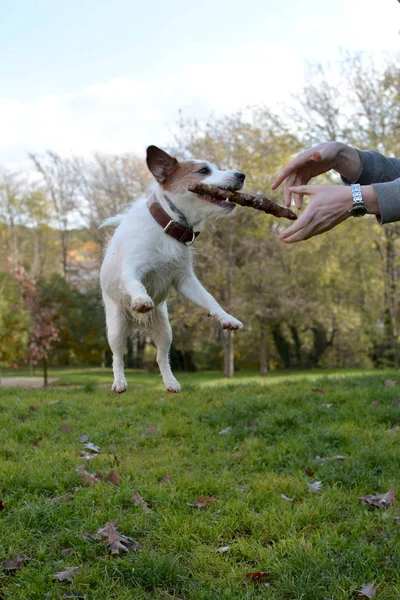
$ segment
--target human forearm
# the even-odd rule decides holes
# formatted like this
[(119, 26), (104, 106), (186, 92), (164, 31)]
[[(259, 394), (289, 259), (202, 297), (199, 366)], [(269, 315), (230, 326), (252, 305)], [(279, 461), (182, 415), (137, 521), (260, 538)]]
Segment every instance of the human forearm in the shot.
[(358, 151), (350, 146), (338, 142), (339, 147), (333, 167), (339, 174), (349, 182), (356, 182), (358, 179), (362, 169), (362, 160)]

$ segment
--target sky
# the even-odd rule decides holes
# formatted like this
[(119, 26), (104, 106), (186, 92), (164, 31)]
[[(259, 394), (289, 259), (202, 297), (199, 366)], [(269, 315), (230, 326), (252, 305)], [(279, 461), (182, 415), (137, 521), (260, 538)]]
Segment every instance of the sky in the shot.
[(48, 149), (64, 154), (86, 155), (95, 151), (106, 153), (135, 152), (142, 157), (148, 144), (169, 145), (180, 111), (187, 117), (206, 118), (209, 114), (223, 115), (251, 105), (263, 105), (277, 110), (282, 103), (290, 104), (303, 87), (306, 63), (335, 63), (344, 52), (361, 52), (379, 60), (384, 54), (398, 52), (400, 40), (400, 3), (396, 0), (337, 0), (330, 2), (311, 0), (205, 0), (198, 2), (178, 0), (0, 0), (0, 165), (16, 168), (27, 163), (27, 152), (41, 152)]

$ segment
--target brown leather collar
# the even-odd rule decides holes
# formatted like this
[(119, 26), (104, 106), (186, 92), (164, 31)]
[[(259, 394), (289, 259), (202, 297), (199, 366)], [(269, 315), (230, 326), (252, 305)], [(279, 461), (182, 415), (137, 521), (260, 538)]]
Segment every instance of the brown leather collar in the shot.
[(162, 207), (156, 198), (153, 196), (148, 199), (147, 204), (149, 210), (152, 216), (163, 229), (164, 232), (180, 242), (190, 247), (201, 232), (196, 232), (191, 228), (183, 225), (177, 221), (174, 221), (166, 211)]

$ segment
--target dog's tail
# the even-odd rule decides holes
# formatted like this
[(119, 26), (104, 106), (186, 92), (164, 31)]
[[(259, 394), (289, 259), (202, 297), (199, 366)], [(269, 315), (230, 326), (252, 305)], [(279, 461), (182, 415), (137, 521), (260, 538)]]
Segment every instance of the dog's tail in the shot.
[(119, 214), (105, 220), (100, 224), (99, 229), (105, 227), (109, 226), (116, 227), (122, 222), (123, 216), (124, 215)]

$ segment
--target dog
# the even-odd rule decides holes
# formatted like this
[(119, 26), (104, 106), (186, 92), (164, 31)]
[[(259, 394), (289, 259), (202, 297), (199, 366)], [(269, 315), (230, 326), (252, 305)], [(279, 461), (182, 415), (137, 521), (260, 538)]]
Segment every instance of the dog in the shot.
[(224, 329), (237, 330), (244, 326), (241, 322), (226, 312), (196, 278), (193, 268), (192, 245), (199, 233), (207, 224), (216, 219), (232, 215), (236, 205), (227, 201), (218, 201), (188, 191), (188, 185), (197, 182), (216, 185), (223, 189), (238, 190), (244, 186), (245, 174), (231, 170), (221, 171), (205, 160), (178, 160), (156, 146), (148, 146), (146, 154), (147, 165), (155, 180), (148, 197), (134, 201), (124, 213), (105, 220), (100, 227), (113, 225), (116, 229), (106, 249), (100, 273), (100, 281), (105, 310), (108, 342), (112, 352), (114, 380), (112, 386), (113, 393), (124, 393), (127, 389), (123, 358), (127, 336), (141, 330), (150, 333), (157, 347), (157, 362), (167, 392), (180, 392), (182, 388), (170, 369), (169, 352), (172, 341), (172, 332), (169, 320), (166, 300), (169, 289), (173, 287), (187, 298), (207, 311)]

